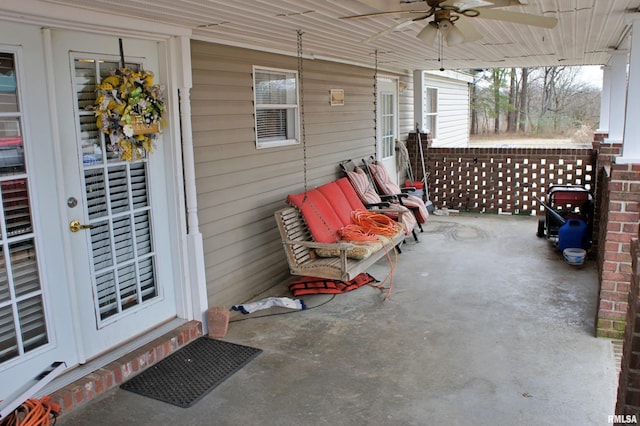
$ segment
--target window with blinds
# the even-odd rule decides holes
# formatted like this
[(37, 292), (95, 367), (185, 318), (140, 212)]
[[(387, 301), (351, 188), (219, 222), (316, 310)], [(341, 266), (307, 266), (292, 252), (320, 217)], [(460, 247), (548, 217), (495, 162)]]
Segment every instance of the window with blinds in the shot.
[(19, 357), (49, 342), (36, 246), (36, 237), (33, 226), (28, 176), (26, 172), (23, 144), (23, 118), (19, 94), (16, 62), (16, 53), (0, 52), (0, 203), (1, 207), (0, 212), (0, 363)]
[(396, 118), (394, 96), (392, 93), (380, 93), (380, 108), (381, 124), (380, 128), (381, 134), (381, 140), (380, 155), (382, 159), (391, 158), (394, 154), (395, 132), (396, 134), (395, 126)]
[[(93, 113), (85, 108), (94, 104), (96, 84), (119, 66), (117, 62), (95, 58), (75, 59), (75, 82), (80, 145), (84, 173), (85, 203), (90, 231), (90, 248), (92, 264), (92, 276), (97, 324), (99, 328), (126, 311), (140, 306), (158, 296), (155, 268), (156, 254), (153, 246), (152, 217), (148, 193), (148, 164), (146, 158), (130, 162), (120, 160), (114, 145), (115, 141), (111, 141), (98, 131)], [(139, 65), (127, 64), (129, 68), (137, 69)]]
[(256, 148), (264, 148), (299, 143), (299, 112), (297, 72), (293, 71), (254, 67), (253, 72), (254, 106), (255, 110)]

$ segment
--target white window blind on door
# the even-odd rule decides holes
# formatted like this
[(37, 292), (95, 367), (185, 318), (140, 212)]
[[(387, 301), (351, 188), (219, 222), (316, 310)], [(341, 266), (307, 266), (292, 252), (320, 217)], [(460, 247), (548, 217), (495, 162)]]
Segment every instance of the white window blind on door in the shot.
[[(158, 296), (155, 268), (156, 254), (154, 249), (152, 215), (149, 194), (148, 164), (146, 157), (130, 162), (120, 160), (112, 142), (97, 130), (94, 113), (85, 109), (95, 103), (95, 86), (119, 66), (115, 61), (98, 58), (75, 59), (75, 82), (81, 155), (84, 172), (85, 204), (90, 229), (89, 238), (92, 266), (92, 277), (97, 325), (99, 329), (108, 321), (113, 321), (120, 315), (145, 303)], [(136, 64), (126, 64), (132, 68), (138, 68)]]

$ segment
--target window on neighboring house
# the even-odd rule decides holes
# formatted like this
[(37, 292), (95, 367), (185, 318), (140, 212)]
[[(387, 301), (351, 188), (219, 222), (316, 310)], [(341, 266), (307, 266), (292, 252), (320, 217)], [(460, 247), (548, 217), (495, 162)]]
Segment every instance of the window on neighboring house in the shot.
[(255, 112), (256, 148), (265, 148), (299, 143), (299, 112), (298, 89), (298, 76), (296, 71), (256, 67), (254, 65), (253, 72), (254, 104)]
[(437, 138), (437, 125), (438, 103), (438, 88), (427, 87), (425, 91), (425, 126), (424, 131), (430, 133), (430, 137), (433, 139)]

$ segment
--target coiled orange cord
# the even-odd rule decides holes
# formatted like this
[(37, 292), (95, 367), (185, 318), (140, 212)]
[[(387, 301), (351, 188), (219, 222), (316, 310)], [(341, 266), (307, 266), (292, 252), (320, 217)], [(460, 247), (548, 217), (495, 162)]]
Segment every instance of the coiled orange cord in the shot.
[(45, 396), (40, 399), (30, 398), (14, 411), (4, 418), (0, 419), (0, 426), (49, 426), (54, 424), (57, 417), (61, 410), (60, 404), (53, 401), (50, 396)]
[(374, 242), (379, 241), (379, 238), (375, 235), (368, 232), (361, 226), (356, 224), (350, 224), (338, 230), (338, 234), (343, 240), (355, 243), (362, 242)]
[[(339, 230), (339, 234), (342, 239), (353, 243), (378, 241), (386, 237), (390, 237), (395, 235), (402, 230), (402, 225), (385, 215), (369, 211), (356, 210), (352, 212), (351, 216), (354, 223), (346, 226)], [(397, 261), (398, 256), (395, 246), (393, 250), (395, 254), (395, 263), (392, 259), (389, 251), (385, 245), (383, 245), (386, 254), (390, 264), (390, 271), (383, 281), (378, 285), (368, 284), (381, 290), (387, 289), (387, 293), (384, 300), (387, 300), (390, 296), (393, 285), (393, 274)], [(389, 281), (389, 287), (383, 287), (387, 280)]]
[(386, 215), (369, 211), (356, 210), (351, 213), (352, 221), (356, 224), (361, 226), (367, 233), (386, 236), (392, 236), (398, 233), (402, 226)]

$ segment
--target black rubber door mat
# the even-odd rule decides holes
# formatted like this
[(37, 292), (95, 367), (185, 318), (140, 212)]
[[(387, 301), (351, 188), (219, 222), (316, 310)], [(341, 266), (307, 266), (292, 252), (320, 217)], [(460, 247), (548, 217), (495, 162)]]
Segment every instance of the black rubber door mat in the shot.
[(235, 344), (205, 337), (200, 337), (130, 380), (122, 384), (121, 388), (135, 393), (185, 408), (190, 407), (221, 383), (240, 369), (263, 351), (261, 349)]

